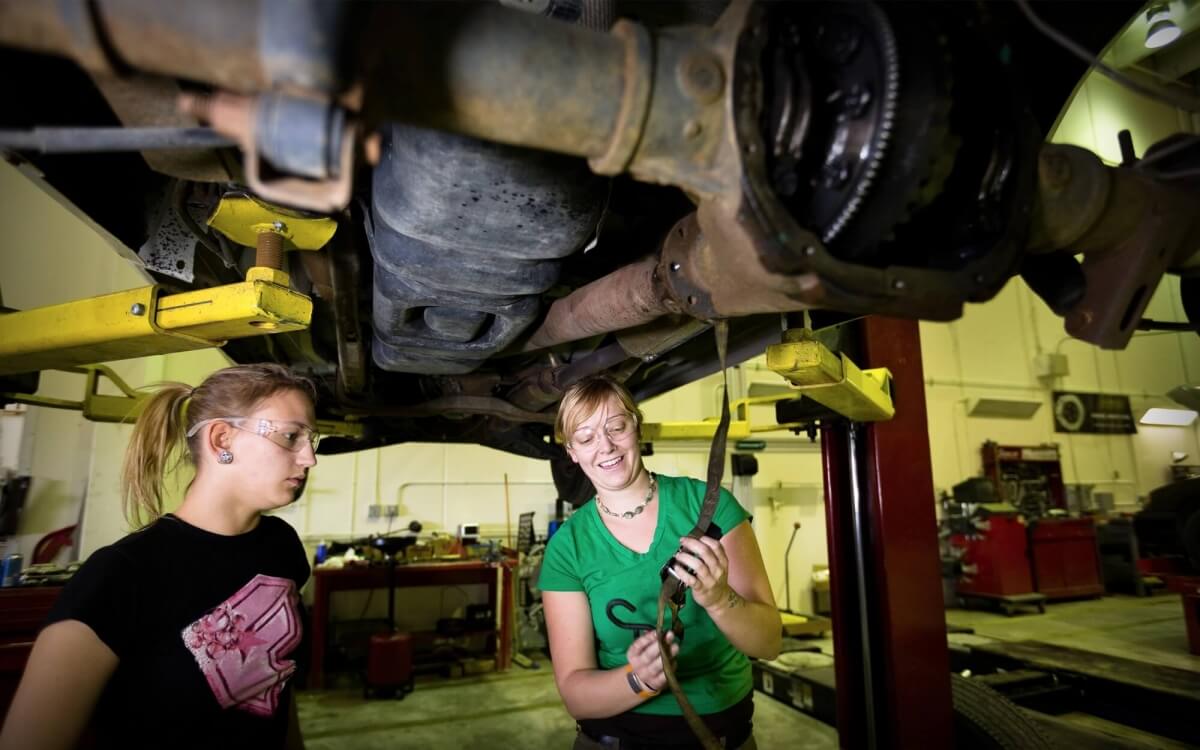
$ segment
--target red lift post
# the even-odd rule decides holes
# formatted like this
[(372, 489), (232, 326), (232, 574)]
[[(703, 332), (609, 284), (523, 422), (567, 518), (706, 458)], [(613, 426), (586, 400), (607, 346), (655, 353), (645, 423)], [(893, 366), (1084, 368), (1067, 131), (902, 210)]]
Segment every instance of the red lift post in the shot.
[(831, 586), (839, 742), (842, 748), (953, 748), (953, 714), (933, 485), (918, 325), (915, 321), (870, 316), (856, 324), (866, 368), (886, 367), (891, 371), (896, 412), (893, 420), (868, 424), (837, 422), (821, 428)]

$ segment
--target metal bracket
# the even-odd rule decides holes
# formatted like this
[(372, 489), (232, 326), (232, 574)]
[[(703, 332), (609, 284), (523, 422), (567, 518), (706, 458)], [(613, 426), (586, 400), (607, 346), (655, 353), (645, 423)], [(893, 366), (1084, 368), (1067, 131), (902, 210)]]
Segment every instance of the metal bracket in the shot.
[[(85, 419), (95, 422), (110, 423), (132, 423), (140, 414), (150, 393), (140, 393), (128, 384), (109, 367), (102, 365), (91, 365), (83, 367), (52, 368), (62, 371), (86, 375), (83, 397), (79, 401), (22, 393), (0, 393), (0, 399), (9, 403), (20, 403), (47, 408), (81, 411)], [(317, 420), (315, 425), (318, 432), (325, 436), (335, 435), (360, 440), (364, 435), (364, 426), (361, 422), (341, 420)], [(114, 396), (99, 393), (100, 377), (109, 379), (124, 395)]]
[(886, 368), (860, 370), (845, 354), (836, 354), (812, 337), (809, 329), (790, 329), (784, 333), (785, 342), (767, 347), (767, 367), (776, 372), (793, 384), (801, 395), (810, 398), (847, 419), (858, 422), (889, 421), (896, 413), (891, 394), (891, 372)]
[[(111, 369), (103, 364), (83, 367), (73, 367), (53, 368), (86, 376), (83, 397), (78, 401), (21, 393), (0, 393), (0, 397), (6, 401), (51, 408), (81, 411), (84, 417), (90, 421), (112, 423), (131, 422), (141, 413), (143, 394), (139, 394)], [(108, 378), (125, 396), (113, 396), (99, 393), (100, 376)]]

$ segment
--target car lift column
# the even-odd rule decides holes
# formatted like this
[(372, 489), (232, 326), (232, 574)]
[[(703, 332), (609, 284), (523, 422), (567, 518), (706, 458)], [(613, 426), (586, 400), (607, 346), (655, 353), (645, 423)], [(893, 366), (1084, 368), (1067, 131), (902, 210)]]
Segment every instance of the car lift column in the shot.
[(952, 703), (924, 387), (917, 322), (871, 316), (857, 324), (866, 367), (887, 367), (893, 375), (894, 419), (872, 423), (836, 422), (823, 427), (822, 442), (831, 587), (839, 742), (842, 748), (949, 748), (953, 746)]

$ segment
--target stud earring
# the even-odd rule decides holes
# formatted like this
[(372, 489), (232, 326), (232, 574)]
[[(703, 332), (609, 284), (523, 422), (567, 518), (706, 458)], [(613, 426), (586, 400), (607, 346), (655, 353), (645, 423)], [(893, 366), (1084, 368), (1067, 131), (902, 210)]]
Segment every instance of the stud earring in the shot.
[(233, 462), (234, 458), (233, 454), (227, 450), (221, 450), (218, 454), (217, 459), (219, 463), (224, 464), (229, 464)]

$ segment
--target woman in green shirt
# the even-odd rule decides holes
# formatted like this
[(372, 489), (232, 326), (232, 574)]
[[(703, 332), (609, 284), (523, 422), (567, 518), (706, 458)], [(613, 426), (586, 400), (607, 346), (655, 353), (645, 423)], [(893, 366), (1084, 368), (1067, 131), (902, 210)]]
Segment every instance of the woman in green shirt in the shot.
[(679, 563), (669, 568), (689, 589), (679, 616), (685, 628), (682, 643), (666, 636), (676, 660), (676, 674), (689, 701), (726, 748), (756, 748), (751, 730), (752, 680), (748, 657), (773, 659), (780, 650), (781, 622), (748, 515), (729, 493), (722, 490), (708, 539), (685, 538), (700, 515), (706, 485), (696, 479), (652, 475), (642, 464), (639, 429), (643, 418), (627, 389), (610, 378), (594, 376), (575, 385), (564, 395), (556, 422), (556, 436), (591, 481), (598, 493), (566, 522), (548, 544), (540, 578), (556, 683), (567, 709), (580, 725), (575, 750), (597, 748), (700, 747), (668, 689), (654, 632), (661, 568), (673, 555)]

